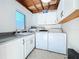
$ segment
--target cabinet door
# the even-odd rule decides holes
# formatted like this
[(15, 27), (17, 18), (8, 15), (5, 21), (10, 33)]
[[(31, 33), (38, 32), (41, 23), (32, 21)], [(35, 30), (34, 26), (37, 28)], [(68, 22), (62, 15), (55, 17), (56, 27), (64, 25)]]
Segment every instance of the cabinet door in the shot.
[(64, 0), (64, 11), (63, 9), (64, 13), (64, 18), (65, 18), (71, 14), (75, 9), (74, 7), (75, 3), (74, 5), (75, 1), (76, 0)]
[(60, 0), (60, 2), (58, 6), (57, 13), (57, 20), (58, 18), (57, 23), (61, 21), (63, 18), (64, 13), (63, 15), (64, 9), (64, 0)]
[[(24, 47), (25, 51), (24, 49), (25, 53), (25, 58), (29, 55), (30, 51), (30, 40), (25, 40), (24, 38), (25, 42)], [(28, 38), (27, 37), (27, 39), (28, 39)]]
[(47, 32), (37, 32), (36, 35), (36, 48), (43, 49), (47, 50)]
[[(16, 9), (15, 4), (15, 0), (10, 1), (12, 0), (1, 0), (0, 3), (0, 9), (1, 7), (0, 12), (0, 33), (7, 32), (11, 32), (16, 31), (16, 20), (15, 13)], [(5, 10), (6, 10), (6, 11), (5, 12)]]
[(49, 33), (49, 37), (48, 50), (53, 51), (59, 53), (66, 54), (66, 34), (62, 33)]
[(25, 37), (24, 38), (24, 42), (25, 40), (24, 47), (25, 51), (24, 49), (25, 52), (25, 59), (34, 48), (35, 46), (35, 36), (34, 35), (30, 35)]
[(30, 37), (30, 41), (31, 51), (35, 48), (35, 35), (31, 35)]
[(54, 41), (55, 43), (55, 41), (53, 37), (53, 33), (49, 33), (48, 36), (48, 50), (51, 51), (55, 51)]
[[(17, 54), (18, 59), (25, 59), (24, 56), (24, 49), (23, 38), (19, 39), (18, 39), (16, 43), (17, 45), (17, 50), (18, 56)], [(17, 44), (17, 42), (18, 42), (18, 43)]]
[(22, 40), (17, 39), (17, 40), (10, 41), (2, 44), (1, 46), (0, 44), (0, 59), (24, 59), (23, 56), (23, 44)]
[[(75, 8), (74, 6), (78, 4), (76, 3), (75, 5), (75, 1), (78, 1), (76, 0), (60, 0), (60, 1), (57, 11), (57, 19), (58, 17), (57, 23), (58, 23), (63, 20), (63, 19), (67, 17), (73, 12), (74, 12)], [(78, 6), (77, 5), (77, 7), (78, 7)]]
[(25, 58), (26, 58), (30, 52), (30, 39), (29, 41), (30, 37), (31, 36), (26, 36), (28, 37), (24, 37), (24, 43), (25, 41), (24, 46)]
[(75, 9), (79, 9), (79, 0), (74, 0)]

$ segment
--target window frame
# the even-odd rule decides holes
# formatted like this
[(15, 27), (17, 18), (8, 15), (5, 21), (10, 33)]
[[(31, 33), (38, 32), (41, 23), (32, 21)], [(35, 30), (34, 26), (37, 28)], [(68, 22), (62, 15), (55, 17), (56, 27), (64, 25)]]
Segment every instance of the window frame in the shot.
[(17, 27), (17, 21), (16, 24), (16, 30), (17, 32), (26, 31), (26, 15), (22, 12), (18, 10), (15, 11), (23, 15), (24, 15), (24, 29), (22, 30), (18, 30)]

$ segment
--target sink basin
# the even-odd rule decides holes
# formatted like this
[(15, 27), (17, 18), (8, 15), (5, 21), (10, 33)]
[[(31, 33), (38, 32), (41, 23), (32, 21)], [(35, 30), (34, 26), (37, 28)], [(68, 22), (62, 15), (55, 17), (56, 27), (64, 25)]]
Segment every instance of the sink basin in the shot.
[(24, 32), (26, 33), (18, 33), (15, 35), (24, 35), (22, 36), (33, 34), (29, 32)]
[(47, 32), (49, 30), (40, 30), (38, 31), (43, 31)]

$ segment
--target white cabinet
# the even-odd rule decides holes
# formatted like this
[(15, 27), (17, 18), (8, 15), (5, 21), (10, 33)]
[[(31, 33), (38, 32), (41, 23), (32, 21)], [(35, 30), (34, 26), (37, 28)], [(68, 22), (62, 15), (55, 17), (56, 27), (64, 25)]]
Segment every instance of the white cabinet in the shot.
[(79, 0), (74, 0), (75, 9), (79, 9)]
[(79, 9), (79, 2), (78, 4), (79, 0), (64, 0), (63, 4), (64, 3), (63, 7), (64, 5), (63, 9), (64, 7), (63, 11), (64, 15), (64, 19), (65, 18), (68, 16), (77, 9)]
[(64, 5), (64, 0), (60, 0), (57, 11), (57, 22), (61, 21), (63, 19), (63, 15)]
[(66, 54), (66, 48), (67, 50), (66, 43), (66, 34), (64, 33), (58, 33), (48, 32), (50, 33), (46, 32), (37, 32), (36, 35), (36, 48), (41, 49), (47, 50), (59, 53)]
[(16, 23), (15, 10), (16, 12), (15, 5), (15, 0), (1, 0), (0, 3), (0, 9), (1, 7), (0, 12), (0, 33), (7, 32), (11, 32), (16, 31)]
[(73, 0), (60, 0), (60, 1), (57, 11), (57, 20), (58, 18), (57, 23), (58, 23), (68, 16), (74, 11), (73, 7), (74, 3), (73, 5)]
[(35, 45), (35, 35), (33, 35), (35, 34), (24, 37), (24, 53), (25, 53), (24, 57), (26, 58), (33, 49), (34, 49)]
[(49, 34), (48, 38), (49, 36), (48, 41), (48, 50), (51, 51), (57, 52), (60, 53), (66, 54), (66, 48), (67, 50), (66, 45), (66, 34), (64, 33), (49, 33)]
[(57, 11), (57, 20), (58, 18), (57, 23), (58, 23), (62, 20), (68, 16), (77, 9), (79, 9), (79, 2), (78, 4), (79, 0), (60, 0), (60, 1)]
[(36, 35), (36, 48), (43, 49), (47, 50), (47, 32), (37, 32)]
[(74, 5), (75, 1), (74, 3), (75, 0), (64, 0), (63, 4), (64, 3), (63, 7), (64, 5), (64, 11), (63, 9), (64, 17), (64, 18), (68, 16), (75, 10)]
[[(18, 59), (24, 59), (24, 47), (23, 42), (23, 38), (19, 39), (20, 38), (16, 39), (16, 44), (15, 45), (19, 46), (17, 48), (17, 52), (16, 50), (17, 54)], [(16, 47), (15, 46), (15, 48), (16, 48)]]
[(0, 59), (24, 59), (23, 56), (24, 58), (23, 53), (24, 53), (23, 50), (23, 40), (21, 39), (17, 39), (15, 40), (14, 40), (2, 43), (0, 46)]
[(35, 46), (35, 35), (33, 34), (31, 35), (25, 36), (21, 38), (19, 38), (6, 42), (5, 42), (1, 44), (0, 45), (0, 59), (25, 59), (34, 48)]

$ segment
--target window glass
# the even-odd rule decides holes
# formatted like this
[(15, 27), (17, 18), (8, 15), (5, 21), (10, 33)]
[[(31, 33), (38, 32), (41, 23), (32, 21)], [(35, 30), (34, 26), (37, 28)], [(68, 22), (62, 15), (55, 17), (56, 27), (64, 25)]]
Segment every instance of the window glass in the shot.
[(21, 30), (19, 31), (21, 31), (25, 29), (25, 15), (18, 11), (16, 11), (16, 19), (17, 31)]

